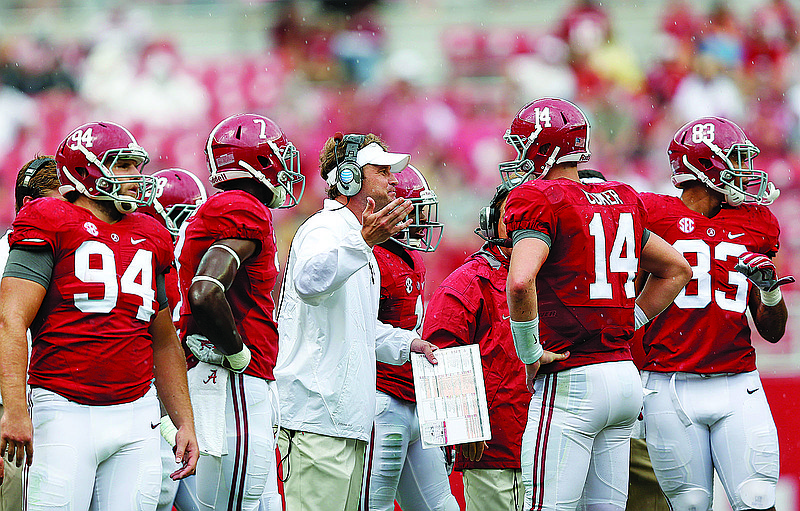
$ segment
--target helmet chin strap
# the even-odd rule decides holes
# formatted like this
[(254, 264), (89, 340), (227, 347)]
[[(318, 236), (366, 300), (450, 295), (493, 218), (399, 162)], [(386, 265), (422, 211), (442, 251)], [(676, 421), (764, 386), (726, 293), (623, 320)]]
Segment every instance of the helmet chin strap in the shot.
[(281, 186), (275, 187), (265, 175), (260, 171), (256, 169), (241, 159), (238, 164), (250, 172), (254, 178), (267, 187), (273, 193), (273, 198), (267, 206), (271, 208), (276, 208), (281, 205), (282, 205), (285, 200), (286, 194), (286, 190)]

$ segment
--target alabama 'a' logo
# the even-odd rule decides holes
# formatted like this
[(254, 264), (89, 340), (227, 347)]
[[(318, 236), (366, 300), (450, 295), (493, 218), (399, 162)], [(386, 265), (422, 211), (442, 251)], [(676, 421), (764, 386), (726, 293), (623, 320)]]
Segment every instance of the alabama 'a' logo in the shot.
[(694, 220), (685, 216), (678, 221), (678, 227), (682, 232), (687, 234), (693, 232), (695, 228)]

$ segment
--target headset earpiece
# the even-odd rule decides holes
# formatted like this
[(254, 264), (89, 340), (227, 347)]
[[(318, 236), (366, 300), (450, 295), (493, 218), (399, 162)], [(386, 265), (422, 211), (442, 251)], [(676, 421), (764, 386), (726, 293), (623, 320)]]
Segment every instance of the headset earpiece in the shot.
[(47, 157), (40, 157), (32, 161), (25, 171), (25, 172), (21, 186), (23, 187), (30, 188), (30, 182), (35, 175), (42, 167), (51, 162), (55, 163), (54, 159)]
[[(334, 137), (335, 146), (334, 149), (334, 155), (338, 153), (338, 142), (344, 143), (344, 156), (341, 162), (337, 162), (335, 183), (339, 193), (346, 197), (352, 197), (360, 192), (362, 185), (362, 170), (357, 161), (357, 154), (359, 149), (365, 138), (365, 135), (358, 135), (348, 134), (340, 138)], [(342, 136), (338, 132), (336, 135)]]

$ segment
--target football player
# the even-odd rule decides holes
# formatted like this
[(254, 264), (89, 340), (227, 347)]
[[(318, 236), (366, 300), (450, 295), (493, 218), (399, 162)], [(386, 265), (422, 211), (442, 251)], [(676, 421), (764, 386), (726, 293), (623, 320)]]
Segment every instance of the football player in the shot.
[[(626, 506), (626, 511), (637, 511), (645, 509), (649, 511), (669, 511), (669, 506), (661, 490), (652, 467), (644, 438), (643, 424), (641, 415), (635, 423), (631, 439), (631, 446), (628, 495)], [(641, 338), (642, 330), (640, 329), (634, 335), (631, 346), (632, 357), (638, 369), (642, 366), (643, 351), (641, 347)], [(608, 181), (601, 172), (590, 169), (581, 169), (578, 174), (582, 183), (598, 183)]]
[[(209, 134), (206, 149), (211, 184), (221, 191), (208, 199), (183, 225), (176, 249), (182, 303), (180, 311), (179, 330), (184, 341), (193, 354), (189, 357), (191, 381), (218, 381), (219, 371), (228, 371), (224, 409), (197, 411), (198, 422), (213, 423), (216, 416), (224, 413), (225, 426), (220, 439), (221, 451), (210, 450), (209, 444), (199, 446), (209, 454), (199, 460), (196, 479), (197, 503), (200, 509), (257, 509), (260, 503), (266, 511), (280, 510), (282, 505), (278, 492), (273, 425), (277, 424), (277, 392), (274, 388), (273, 370), (278, 350), (277, 326), (273, 316), (274, 304), (272, 293), (279, 270), (271, 208), (295, 207), (302, 195), (304, 177), (300, 172), (299, 152), (273, 120), (257, 114), (237, 114), (222, 120)], [(202, 375), (197, 374), (205, 366), (197, 366), (197, 360), (219, 364)]]
[[(0, 374), (5, 410), (0, 429), (0, 453), (29, 466), (26, 476), (27, 509), (156, 509), (160, 484), (159, 433), (159, 408), (152, 379), (177, 429), (175, 458), (183, 463), (171, 476), (178, 479), (194, 472), (198, 452), (187, 388), (185, 362), (169, 313), (162, 277), (173, 261), (170, 234), (153, 219), (134, 210), (153, 201), (154, 180), (139, 173), (149, 156), (126, 128), (110, 122), (94, 122), (75, 128), (60, 144), (55, 156), (61, 191), (67, 201), (47, 197), (31, 203), (17, 214), (9, 240), (11, 248), (0, 290), (0, 349), (4, 354)], [(28, 381), (31, 388), (28, 401), (25, 396), (26, 330), (29, 326), (33, 337)]]
[[(40, 156), (26, 163), (18, 173), (15, 186), (15, 210), (17, 214), (23, 206), (32, 200), (42, 197), (62, 197), (58, 191), (59, 185), (55, 160), (50, 156)], [(10, 463), (4, 459), (0, 466), (0, 511), (15, 511), (23, 509), (22, 472), (14, 463)], [(11, 232), (10, 228), (0, 239), (0, 267), (4, 268), (8, 257), (9, 249), (9, 243), (8, 238)], [(2, 417), (2, 402), (0, 398), (0, 417)]]
[(651, 194), (641, 195), (648, 214), (647, 227), (670, 243), (692, 263), (693, 278), (671, 306), (653, 321), (644, 332), (645, 361), (642, 381), (647, 393), (643, 403), (647, 446), (658, 481), (674, 510), (708, 509), (712, 503), (713, 473), (716, 469), (734, 511), (773, 509), (779, 472), (778, 436), (756, 366), (746, 312), (748, 308), (758, 331), (768, 342), (776, 343), (783, 337), (788, 312), (779, 287), (795, 280), (791, 277), (778, 278), (772, 259), (779, 249), (779, 224), (767, 206), (780, 194), (764, 172), (752, 167), (759, 150), (736, 124), (724, 118), (707, 117), (688, 122), (675, 133), (668, 150), (673, 184), (681, 190), (680, 197)]
[[(198, 177), (186, 170), (178, 168), (169, 168), (151, 174), (156, 180), (154, 201), (151, 205), (141, 207), (140, 211), (153, 217), (160, 221), (176, 241), (181, 226), (185, 221), (207, 198), (205, 187)], [(162, 479), (158, 511), (170, 511), (174, 504), (180, 511), (187, 511), (195, 508), (193, 502), (195, 480), (193, 476), (176, 481), (168, 476), (176, 469), (171, 444), (162, 436), (161, 441)], [(180, 295), (177, 272), (174, 268), (165, 275), (166, 292), (174, 323), (178, 321), (180, 308)], [(184, 487), (178, 494), (180, 485)], [(162, 417), (165, 411), (162, 407)]]
[(520, 467), (520, 449), (530, 396), (526, 388), (524, 368), (515, 353), (508, 320), (509, 314), (505, 291), (511, 251), (511, 244), (502, 221), (507, 196), (512, 187), (504, 182), (498, 188), (488, 207), (482, 209), (477, 233), (487, 242), (443, 281), (434, 293), (426, 310), (423, 338), (443, 348), (460, 345), (479, 344), (481, 353), (492, 437), (488, 442), (476, 442), (461, 446), (457, 452), (454, 469), (463, 472), (464, 494), (467, 511), (498, 510), (521, 511), (525, 499)]
[[(398, 366), (377, 361), (377, 407), (366, 475), (366, 490), (362, 494), (364, 501), (363, 509), (393, 511), (395, 498), (404, 510), (459, 510), (458, 504), (451, 492), (442, 449), (422, 449), (415, 400), (414, 385), (410, 361)], [(441, 240), (442, 226), (438, 221), (438, 199), (421, 172), (411, 164), (397, 174), (396, 196), (411, 200), (414, 209), (409, 216), (414, 221), (407, 228), (388, 240), (375, 246), (373, 250), (381, 274), (378, 319), (387, 324), (408, 330), (420, 331), (424, 312), (423, 293), (426, 268), (420, 252), (434, 252)]]
[[(516, 160), (499, 165), (503, 179), (520, 178), (526, 181), (512, 189), (507, 200), (504, 220), (514, 244), (508, 273), (507, 290), (511, 331), (517, 353), (525, 365), (527, 388), (533, 393), (522, 443), (521, 464), (526, 493), (525, 509), (550, 510), (575, 509), (583, 495), (587, 509), (624, 509), (628, 484), (629, 436), (641, 408), (642, 392), (638, 371), (632, 361), (628, 344), (636, 326), (655, 316), (671, 302), (692, 275), (688, 264), (674, 248), (644, 228), (646, 213), (636, 191), (622, 183), (581, 184), (577, 164), (589, 160), (589, 123), (581, 109), (563, 99), (547, 98), (532, 101), (518, 112), (504, 138), (517, 152)], [(640, 267), (652, 273), (636, 303), (634, 279)]]

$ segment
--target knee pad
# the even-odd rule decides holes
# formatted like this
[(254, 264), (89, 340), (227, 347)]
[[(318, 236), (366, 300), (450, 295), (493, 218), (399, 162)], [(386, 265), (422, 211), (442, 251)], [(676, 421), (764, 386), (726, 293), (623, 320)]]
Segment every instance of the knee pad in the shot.
[(768, 509), (775, 505), (775, 484), (763, 480), (751, 479), (741, 484), (738, 489), (738, 495), (740, 500), (747, 508), (758, 509)]
[(677, 511), (707, 511), (711, 504), (711, 494), (705, 490), (700, 488), (691, 488), (680, 493), (668, 497), (672, 510)]

